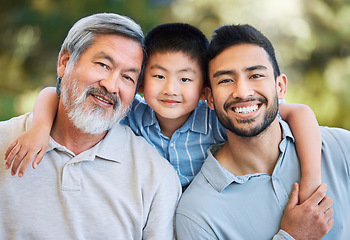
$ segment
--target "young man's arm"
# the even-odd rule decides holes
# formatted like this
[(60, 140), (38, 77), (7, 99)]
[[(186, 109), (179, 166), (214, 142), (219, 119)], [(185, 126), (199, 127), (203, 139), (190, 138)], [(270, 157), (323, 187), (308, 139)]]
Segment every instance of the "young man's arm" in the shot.
[(6, 160), (5, 169), (9, 169), (12, 163), (11, 175), (15, 175), (19, 167), (18, 177), (22, 177), (25, 171), (33, 159), (33, 168), (36, 168), (37, 164), (39, 164), (46, 152), (46, 151), (53, 122), (57, 112), (58, 104), (58, 97), (56, 93), (56, 90), (53, 86), (42, 90), (39, 94), (34, 106), (33, 113), (33, 118), (31, 127), (20, 135), (10, 144), (5, 153), (4, 159)]

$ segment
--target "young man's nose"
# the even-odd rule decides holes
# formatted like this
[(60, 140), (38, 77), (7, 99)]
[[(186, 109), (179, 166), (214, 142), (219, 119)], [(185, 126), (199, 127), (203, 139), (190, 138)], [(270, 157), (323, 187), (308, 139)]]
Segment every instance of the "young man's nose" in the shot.
[(232, 93), (234, 97), (245, 99), (246, 98), (253, 95), (254, 93), (254, 91), (251, 83), (247, 80), (238, 79), (234, 85), (234, 88)]

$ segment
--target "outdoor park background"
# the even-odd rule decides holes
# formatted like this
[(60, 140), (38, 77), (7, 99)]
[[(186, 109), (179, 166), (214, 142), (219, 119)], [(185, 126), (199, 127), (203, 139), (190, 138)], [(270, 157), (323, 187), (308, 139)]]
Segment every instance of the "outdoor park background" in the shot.
[(274, 44), (282, 72), (286, 73), (289, 81), (288, 86), (287, 102), (303, 103), (308, 105), (313, 109), (320, 125), (336, 126), (350, 129), (350, 0), (344, 0), (228, 0), (85, 0), (81, 1), (61, 0), (17, 0), (0, 2), (0, 120), (5, 120), (31, 110), (37, 94), (43, 87), (56, 85), (56, 60), (60, 45), (72, 24), (83, 16), (98, 12), (114, 12), (129, 16), (141, 25), (145, 33), (158, 24), (168, 22), (186, 22), (198, 27), (210, 38), (214, 29), (224, 24), (249, 23), (264, 33)]

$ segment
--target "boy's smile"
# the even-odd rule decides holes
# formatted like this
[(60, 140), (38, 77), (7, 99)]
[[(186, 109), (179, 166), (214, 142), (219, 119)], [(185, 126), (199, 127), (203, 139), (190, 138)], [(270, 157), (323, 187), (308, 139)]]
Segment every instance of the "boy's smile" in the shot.
[(147, 103), (156, 113), (157, 118), (161, 126), (172, 124), (176, 125), (179, 127), (184, 124), (198, 104), (203, 92), (203, 75), (198, 62), (182, 52), (168, 52), (166, 53), (156, 53), (150, 56), (147, 64), (146, 65), (143, 83), (143, 90), (144, 97)]

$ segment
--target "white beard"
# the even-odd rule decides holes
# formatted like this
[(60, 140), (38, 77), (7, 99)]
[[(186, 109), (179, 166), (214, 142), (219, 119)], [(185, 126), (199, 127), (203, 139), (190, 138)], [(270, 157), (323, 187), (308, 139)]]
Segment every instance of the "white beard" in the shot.
[[(115, 124), (125, 117), (129, 109), (130, 108), (121, 109), (120, 99), (115, 98), (113, 115), (108, 117), (108, 111), (97, 104), (91, 103), (94, 106), (85, 106), (87, 97), (90, 95), (88, 91), (93, 90), (96, 88), (90, 87), (81, 92), (79, 96), (79, 90), (76, 79), (70, 79), (70, 83), (62, 84), (61, 95), (62, 101), (67, 113), (69, 118), (78, 129), (85, 133), (92, 134), (100, 134), (110, 129)], [(106, 90), (96, 89), (107, 93)]]

